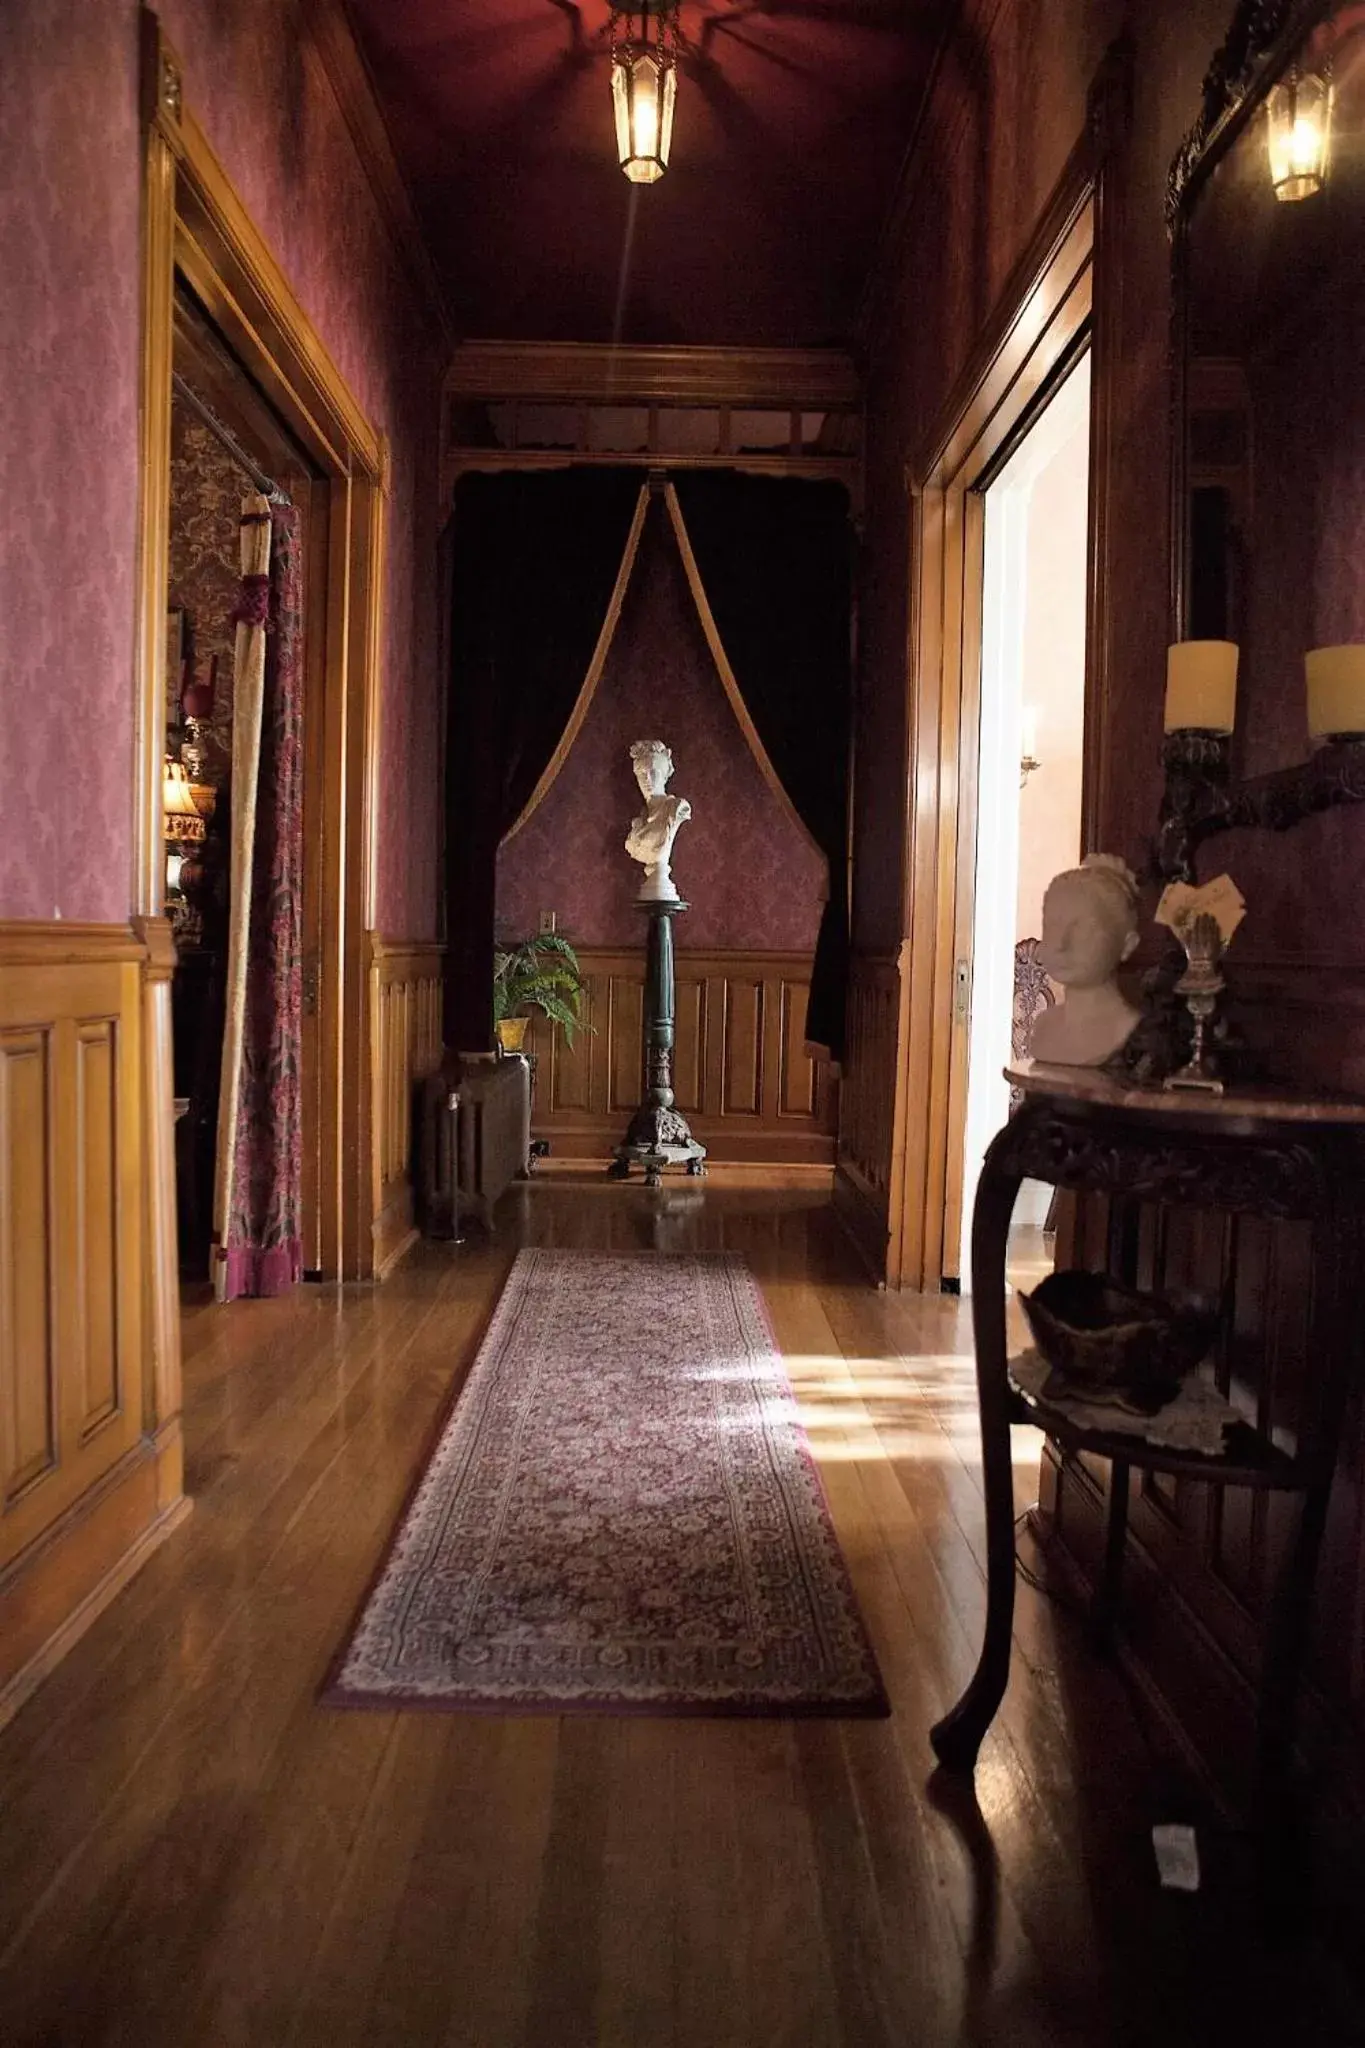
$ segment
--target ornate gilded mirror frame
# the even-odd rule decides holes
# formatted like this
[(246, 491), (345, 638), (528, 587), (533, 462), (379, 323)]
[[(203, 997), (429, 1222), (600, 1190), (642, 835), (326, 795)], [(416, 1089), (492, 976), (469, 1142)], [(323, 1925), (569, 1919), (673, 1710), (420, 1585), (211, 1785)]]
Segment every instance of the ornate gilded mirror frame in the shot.
[[(1308, 36), (1334, 12), (1339, 0), (1240, 0), (1225, 39), (1214, 55), (1203, 82), (1200, 111), (1177, 151), (1168, 173), (1165, 207), (1172, 248), (1172, 291), (1170, 465), (1170, 639), (1190, 637), (1189, 449), (1189, 360), (1191, 333), (1190, 226), (1195, 204), (1208, 179), (1261, 109)], [(1365, 801), (1365, 736), (1334, 737), (1302, 764), (1238, 782), (1231, 780), (1227, 735), (1192, 728), (1166, 733), (1163, 751), (1165, 786), (1152, 864), (1155, 879), (1194, 881), (1197, 850), (1206, 839), (1238, 825), (1281, 831), (1326, 808)]]

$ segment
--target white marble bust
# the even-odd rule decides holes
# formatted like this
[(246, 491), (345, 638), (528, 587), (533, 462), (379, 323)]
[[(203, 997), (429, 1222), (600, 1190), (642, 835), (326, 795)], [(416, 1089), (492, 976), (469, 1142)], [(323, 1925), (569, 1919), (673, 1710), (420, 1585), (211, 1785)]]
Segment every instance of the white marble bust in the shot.
[(692, 815), (689, 801), (665, 793), (674, 765), (669, 747), (659, 739), (634, 742), (630, 750), (635, 777), (644, 801), (644, 810), (633, 820), (624, 850), (645, 869), (639, 901), (679, 901), (679, 894), (671, 876), (669, 861), (671, 848), (678, 829)]
[(1081, 864), (1054, 877), (1045, 894), (1039, 960), (1047, 974), (1064, 989), (1064, 1001), (1036, 1018), (1031, 1051), (1037, 1061), (1080, 1066), (1100, 1066), (1122, 1048), (1139, 1021), (1139, 1013), (1126, 999), (1117, 985), (1116, 972), (1138, 945), (1137, 882), (1128, 867), (1115, 856), (1091, 854)]

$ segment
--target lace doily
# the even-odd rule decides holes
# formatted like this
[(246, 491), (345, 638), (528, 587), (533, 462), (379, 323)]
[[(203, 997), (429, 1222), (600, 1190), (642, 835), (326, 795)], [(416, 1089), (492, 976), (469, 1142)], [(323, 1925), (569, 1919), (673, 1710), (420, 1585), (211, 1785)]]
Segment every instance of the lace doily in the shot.
[(1046, 1410), (1053, 1409), (1073, 1427), (1130, 1435), (1159, 1447), (1214, 1456), (1222, 1455), (1226, 1430), (1241, 1419), (1235, 1409), (1207, 1382), (1194, 1376), (1184, 1382), (1178, 1395), (1154, 1415), (1148, 1417), (1107, 1402), (1088, 1401), (1082, 1393), (1059, 1395), (1053, 1390), (1042, 1393), (1052, 1371), (1047, 1361), (1033, 1348), (1009, 1360), (1009, 1375), (1016, 1387)]

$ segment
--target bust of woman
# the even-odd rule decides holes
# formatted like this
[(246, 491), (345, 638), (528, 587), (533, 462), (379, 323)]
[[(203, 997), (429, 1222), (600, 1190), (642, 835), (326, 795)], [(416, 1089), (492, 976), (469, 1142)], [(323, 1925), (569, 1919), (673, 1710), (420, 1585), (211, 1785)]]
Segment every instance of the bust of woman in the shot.
[(660, 740), (634, 742), (630, 750), (634, 773), (645, 807), (633, 821), (625, 845), (626, 852), (645, 869), (638, 900), (672, 902), (680, 900), (668, 866), (671, 847), (679, 827), (692, 815), (688, 800), (666, 794), (666, 787), (674, 768), (670, 749)]
[(1038, 958), (1046, 973), (1064, 989), (1064, 1001), (1038, 1017), (1033, 1032), (1032, 1057), (1043, 1062), (1098, 1067), (1120, 1050), (1138, 1023), (1140, 1013), (1128, 1003), (1117, 985), (1116, 971), (1138, 946), (1137, 882), (1125, 863), (1113, 856), (1093, 853), (1079, 866), (1056, 875), (1044, 897), (1042, 935)]

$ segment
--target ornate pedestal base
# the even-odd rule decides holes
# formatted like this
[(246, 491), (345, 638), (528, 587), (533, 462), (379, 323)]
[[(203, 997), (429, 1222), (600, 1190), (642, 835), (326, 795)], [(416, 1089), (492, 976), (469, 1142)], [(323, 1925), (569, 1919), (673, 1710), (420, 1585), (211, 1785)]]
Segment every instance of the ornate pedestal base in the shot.
[(681, 1165), (694, 1177), (705, 1173), (705, 1148), (692, 1138), (686, 1119), (673, 1107), (672, 1068), (675, 1010), (671, 919), (689, 908), (684, 901), (640, 901), (649, 918), (645, 1004), (646, 1096), (635, 1114), (608, 1170), (611, 1177), (625, 1180), (636, 1163), (643, 1168), (647, 1186), (660, 1186), (664, 1166)]

